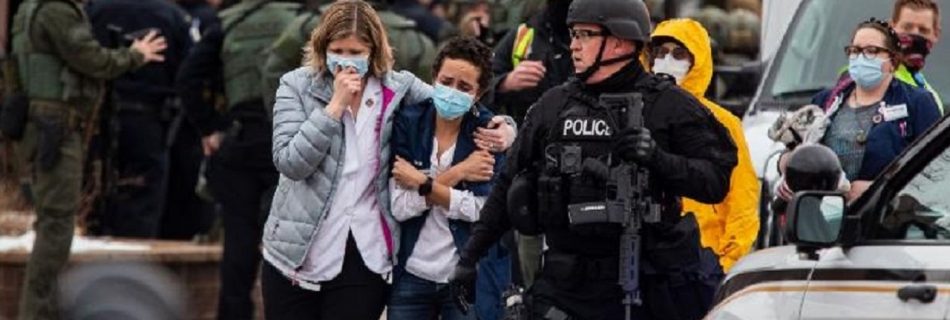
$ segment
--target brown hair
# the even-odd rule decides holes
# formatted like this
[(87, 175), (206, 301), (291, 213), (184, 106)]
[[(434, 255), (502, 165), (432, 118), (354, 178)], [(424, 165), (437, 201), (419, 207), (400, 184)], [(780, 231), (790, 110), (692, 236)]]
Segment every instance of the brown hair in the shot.
[(907, 8), (914, 10), (933, 10), (935, 18), (933, 26), (934, 30), (940, 30), (940, 13), (938, 4), (932, 0), (896, 0), (892, 14), (892, 20), (895, 24), (898, 20), (902, 9)]
[(885, 36), (884, 43), (885, 48), (888, 49), (891, 56), (891, 63), (896, 68), (902, 60), (899, 44), (899, 37), (896, 31), (892, 28), (888, 22), (874, 18), (870, 18), (870, 19), (859, 24), (852, 34), (852, 38), (848, 45), (853, 42), (857, 32), (863, 29), (873, 29), (881, 33)]
[(347, 0), (332, 3), (322, 15), (320, 23), (311, 34), (309, 43), (305, 49), (306, 53), (304, 62), (318, 72), (326, 71), (326, 51), (330, 42), (354, 36), (370, 46), (370, 73), (376, 77), (380, 77), (390, 70), (394, 59), (385, 29), (376, 12), (367, 2), (359, 0)]

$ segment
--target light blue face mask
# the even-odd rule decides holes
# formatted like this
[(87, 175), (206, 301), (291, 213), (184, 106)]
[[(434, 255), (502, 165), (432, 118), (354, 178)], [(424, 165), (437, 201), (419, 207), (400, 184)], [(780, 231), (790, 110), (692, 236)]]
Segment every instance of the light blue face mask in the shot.
[(437, 112), (439, 116), (445, 119), (452, 120), (456, 119), (460, 117), (470, 110), (474, 102), (474, 97), (470, 95), (447, 86), (436, 84), (434, 90), (432, 98)]
[(858, 54), (857, 57), (849, 59), (849, 68), (848, 70), (851, 77), (861, 88), (868, 89), (874, 88), (880, 84), (884, 76), (883, 69), (884, 59), (878, 58), (869, 59), (862, 54)]
[(365, 76), (369, 69), (369, 64), (368, 57), (364, 56), (346, 56), (334, 54), (327, 52), (327, 57), (326, 61), (327, 67), (332, 73), (336, 72), (337, 68), (345, 69), (349, 67), (353, 67), (361, 77)]

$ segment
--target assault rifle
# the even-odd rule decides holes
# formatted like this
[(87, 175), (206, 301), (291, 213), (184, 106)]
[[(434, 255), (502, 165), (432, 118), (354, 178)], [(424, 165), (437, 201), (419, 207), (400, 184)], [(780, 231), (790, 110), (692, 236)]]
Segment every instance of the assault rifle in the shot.
[[(649, 192), (649, 173), (646, 168), (624, 161), (615, 161), (611, 156), (605, 165), (601, 160), (590, 158), (584, 159), (583, 170), (605, 180), (607, 185), (606, 203), (584, 203), (569, 206), (569, 216), (572, 224), (603, 222), (620, 223), (623, 227), (623, 232), (620, 238), (619, 267), (618, 283), (622, 288), (625, 294), (623, 301), (626, 311), (626, 319), (631, 319), (631, 307), (641, 305), (639, 278), (639, 268), (641, 261), (641, 247), (642, 241), (641, 230), (644, 223), (655, 223), (660, 221), (660, 206), (654, 202)], [(602, 95), (599, 100), (599, 105), (609, 112), (617, 110), (626, 117), (624, 125), (630, 129), (644, 126), (642, 114), (644, 105), (642, 94), (638, 93), (618, 94)]]

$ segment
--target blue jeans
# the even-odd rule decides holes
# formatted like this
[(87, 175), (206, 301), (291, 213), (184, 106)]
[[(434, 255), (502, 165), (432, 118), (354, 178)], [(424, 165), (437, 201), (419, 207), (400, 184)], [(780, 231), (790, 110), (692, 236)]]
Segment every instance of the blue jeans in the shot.
[(507, 249), (503, 247), (500, 243), (496, 243), (490, 249), (488, 254), (479, 261), (478, 272), (478, 276), (476, 282), (476, 301), (474, 308), (479, 320), (497, 320), (503, 318), (504, 312), (504, 306), (502, 302), (502, 296), (505, 290), (507, 290), (511, 283), (511, 258)]
[(405, 270), (401, 270), (401, 274), (393, 286), (387, 312), (387, 320), (413, 320), (436, 319), (451, 320), (475, 320), (476, 316), (473, 309), (466, 316), (456, 307), (452, 300), (449, 285), (432, 282), (413, 275)]

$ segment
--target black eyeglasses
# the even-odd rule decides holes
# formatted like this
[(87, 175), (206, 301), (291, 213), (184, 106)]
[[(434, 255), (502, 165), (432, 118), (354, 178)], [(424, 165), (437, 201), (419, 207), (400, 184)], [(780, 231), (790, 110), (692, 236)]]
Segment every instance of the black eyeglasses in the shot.
[(578, 40), (584, 42), (585, 42), (592, 37), (606, 36), (605, 32), (593, 30), (577, 29), (570, 29), (569, 33), (572, 39)]
[(851, 45), (844, 47), (845, 54), (851, 59), (857, 58), (859, 54), (863, 54), (865, 58), (872, 59), (878, 57), (880, 53), (885, 52), (889, 54), (892, 52), (886, 48), (872, 45), (863, 47)]
[(674, 59), (679, 60), (685, 60), (689, 59), (690, 52), (687, 49), (682, 47), (678, 47), (671, 49), (667, 47), (661, 46), (657, 46), (652, 49), (652, 54), (655, 59), (664, 59), (667, 55), (672, 53)]

